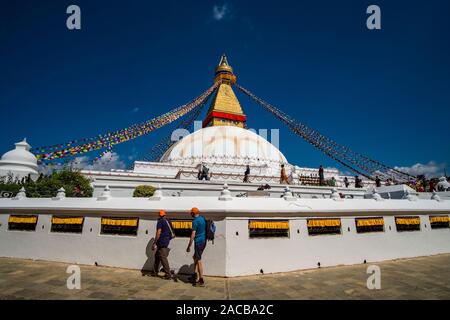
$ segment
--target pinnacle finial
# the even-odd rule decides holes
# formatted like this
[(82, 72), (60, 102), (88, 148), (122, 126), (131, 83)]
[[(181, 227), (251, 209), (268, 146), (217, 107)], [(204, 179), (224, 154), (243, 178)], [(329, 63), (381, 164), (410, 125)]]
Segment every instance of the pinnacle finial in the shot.
[(231, 191), (230, 191), (227, 183), (226, 182), (223, 186), (223, 188), (220, 195), (218, 199), (222, 201), (228, 201), (233, 200), (233, 199), (231, 195)]
[(106, 185), (103, 192), (102, 193), (97, 199), (99, 201), (104, 201), (108, 200), (112, 198), (111, 191), (111, 190), (109, 186), (110, 185)]
[(221, 57), (221, 59), (219, 63), (219, 66), (223, 66), (224, 65), (229, 66), (229, 64), (227, 60), (227, 58), (224, 52)]
[(236, 77), (233, 72), (233, 68), (229, 65), (227, 58), (225, 54), (222, 54), (220, 61), (218, 65), (215, 70), (215, 82), (220, 81), (230, 84), (232, 84), (236, 83)]
[(159, 183), (158, 185), (152, 196), (149, 199), (149, 200), (154, 201), (158, 201), (163, 199), (164, 198), (161, 185)]
[(26, 191), (24, 187), (22, 187), (17, 194), (13, 199), (15, 200), (19, 200), (23, 199), (27, 197), (26, 195)]

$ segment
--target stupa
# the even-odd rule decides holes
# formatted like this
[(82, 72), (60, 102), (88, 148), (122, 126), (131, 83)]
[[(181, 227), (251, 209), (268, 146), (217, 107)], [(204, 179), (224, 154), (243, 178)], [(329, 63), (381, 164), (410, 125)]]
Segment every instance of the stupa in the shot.
[(33, 178), (38, 177), (38, 168), (36, 156), (30, 152), (31, 146), (27, 142), (25, 138), (22, 142), (15, 143), (15, 149), (5, 153), (0, 160), (0, 176), (10, 176), (14, 179), (21, 179), (29, 175)]
[[(64, 189), (59, 189), (54, 198), (28, 198), (25, 187), (12, 198), (0, 197), (0, 257), (19, 258), (148, 270), (153, 269), (154, 253), (152, 249), (159, 210), (163, 209), (171, 219), (176, 238), (171, 241), (170, 265), (178, 273), (191, 273), (192, 258), (185, 253), (191, 232), (192, 222), (190, 211), (195, 206), (207, 219), (213, 219), (217, 228), (214, 242), (208, 244), (204, 254), (205, 275), (230, 277), (271, 273), (332, 266), (357, 264), (446, 253), (450, 253), (450, 205), (448, 192), (417, 194), (402, 185), (387, 186), (370, 190), (371, 182), (364, 180), (364, 188), (354, 188), (354, 179), (347, 177), (351, 185), (347, 188), (337, 170), (324, 170), (325, 180), (334, 177), (335, 186), (318, 186), (318, 168), (302, 168), (289, 162), (276, 145), (247, 128), (245, 113), (232, 89), (238, 87), (233, 69), (224, 55), (215, 71), (215, 94), (200, 128), (175, 143), (156, 161), (135, 161), (133, 170), (82, 171), (92, 182), (94, 197), (66, 197)], [(29, 152), (30, 146), (25, 141), (16, 144), (16, 149), (5, 154), (0, 161), (0, 169), (18, 176), (37, 173), (36, 157)], [(138, 185), (151, 185), (158, 188), (152, 197), (133, 197), (133, 192)], [(280, 179), (282, 164), (288, 179)], [(251, 169), (248, 178), (243, 181), (247, 165)], [(210, 168), (205, 178), (200, 168)]]
[[(280, 176), (281, 166), (284, 166), (290, 183), (296, 192), (305, 180), (318, 183), (318, 173), (317, 168), (303, 168), (289, 163), (281, 151), (276, 147), (277, 141), (269, 142), (266, 138), (247, 128), (246, 123), (247, 118), (233, 88), (237, 78), (225, 55), (222, 55), (219, 64), (215, 69), (214, 82), (219, 84), (210, 106), (200, 128), (173, 144), (157, 162), (141, 161), (135, 161), (133, 170), (114, 170), (106, 172), (96, 171), (81, 171), (92, 179), (94, 187), (94, 195), (101, 194), (105, 185), (109, 185), (113, 193), (117, 196), (130, 196), (137, 185), (142, 184), (161, 185), (168, 195), (187, 195), (210, 194), (214, 195), (222, 186), (224, 182), (233, 185), (236, 194), (254, 191), (261, 185), (270, 185), (272, 195), (278, 197), (282, 195), (285, 186), (280, 185)], [(343, 185), (344, 176), (339, 176), (339, 171), (332, 169), (325, 169), (325, 179), (335, 178), (339, 186)], [(198, 171), (205, 165), (209, 170), (208, 181), (198, 181)], [(349, 189), (344, 191), (352, 196), (363, 197), (363, 190)], [(324, 191), (326, 195), (331, 191), (325, 189), (315, 192), (309, 192), (307, 197), (321, 197)], [(243, 177), (248, 164), (250, 168), (249, 183), (243, 184)], [(347, 177), (352, 182), (353, 177)], [(367, 180), (367, 185), (373, 184)]]

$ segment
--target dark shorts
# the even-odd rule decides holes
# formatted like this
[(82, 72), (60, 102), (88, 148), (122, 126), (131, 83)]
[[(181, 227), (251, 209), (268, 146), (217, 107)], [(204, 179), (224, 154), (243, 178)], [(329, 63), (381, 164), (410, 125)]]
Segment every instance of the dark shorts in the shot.
[(202, 254), (206, 246), (206, 241), (205, 243), (199, 244), (200, 245), (195, 244), (194, 259), (199, 260), (201, 260), (202, 256)]

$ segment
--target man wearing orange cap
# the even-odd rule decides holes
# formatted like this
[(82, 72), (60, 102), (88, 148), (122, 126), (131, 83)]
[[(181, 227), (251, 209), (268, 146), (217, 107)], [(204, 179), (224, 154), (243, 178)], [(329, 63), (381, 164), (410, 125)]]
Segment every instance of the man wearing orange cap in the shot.
[(191, 215), (194, 219), (192, 222), (192, 230), (190, 240), (186, 251), (189, 252), (193, 241), (194, 242), (195, 248), (193, 257), (195, 268), (195, 272), (198, 272), (198, 280), (197, 278), (197, 274), (194, 275), (194, 284), (197, 286), (204, 286), (203, 271), (203, 267), (201, 259), (202, 258), (202, 254), (206, 246), (206, 221), (204, 217), (199, 215), (199, 209), (195, 207), (191, 209)]
[(168, 248), (170, 241), (173, 237), (173, 233), (172, 228), (170, 221), (166, 217), (166, 212), (163, 210), (159, 210), (159, 218), (157, 223), (155, 239), (152, 249), (155, 250), (154, 273), (156, 275), (158, 274), (160, 262), (162, 264), (165, 274), (164, 279), (170, 279), (172, 278), (168, 260), (168, 257), (170, 249)]

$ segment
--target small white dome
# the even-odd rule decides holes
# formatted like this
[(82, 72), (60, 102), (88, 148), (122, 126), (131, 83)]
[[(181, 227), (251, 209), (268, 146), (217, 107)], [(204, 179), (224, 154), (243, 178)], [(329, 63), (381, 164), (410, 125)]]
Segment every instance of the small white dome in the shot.
[(26, 138), (24, 140), (15, 144), (15, 149), (8, 152), (3, 155), (0, 160), (0, 175), (5, 175), (11, 173), (18, 177), (25, 176), (29, 174), (36, 175), (38, 174), (38, 169), (37, 160), (36, 156), (29, 151), (32, 147), (26, 142)]
[(287, 161), (283, 154), (273, 145), (262, 137), (251, 131), (233, 126), (214, 126), (201, 129), (185, 137), (173, 145), (170, 149), (165, 152), (160, 161), (175, 164), (198, 164), (203, 162), (223, 164), (242, 164), (265, 165), (279, 170), (280, 164), (287, 164)]

